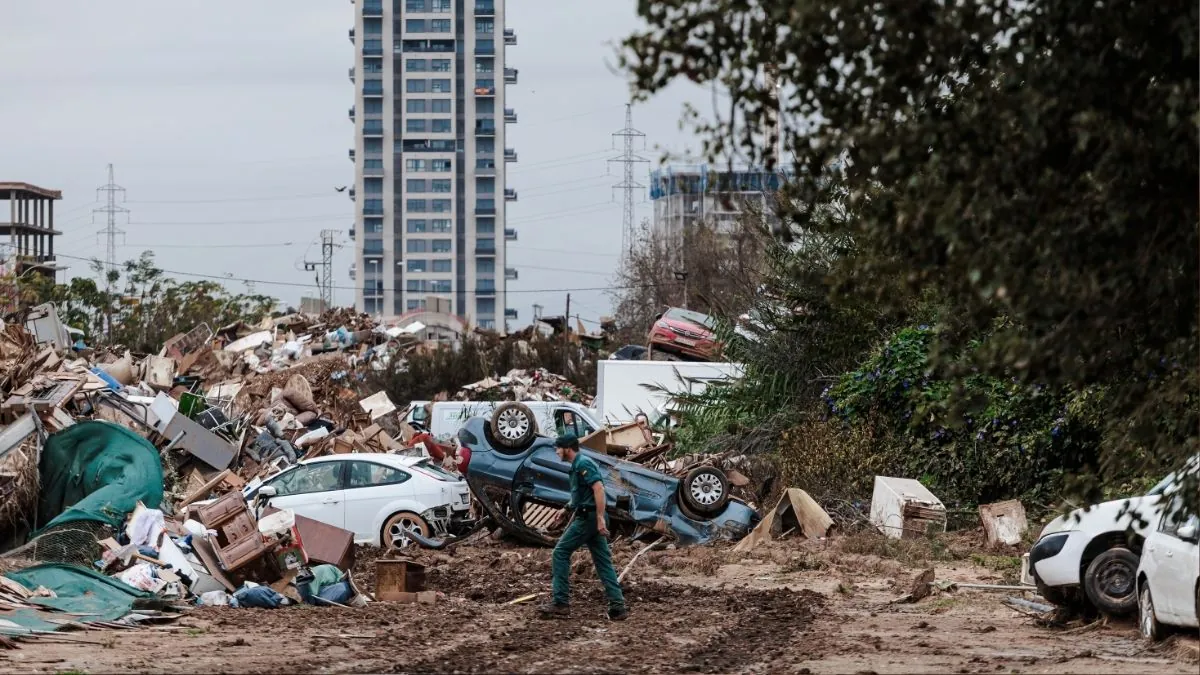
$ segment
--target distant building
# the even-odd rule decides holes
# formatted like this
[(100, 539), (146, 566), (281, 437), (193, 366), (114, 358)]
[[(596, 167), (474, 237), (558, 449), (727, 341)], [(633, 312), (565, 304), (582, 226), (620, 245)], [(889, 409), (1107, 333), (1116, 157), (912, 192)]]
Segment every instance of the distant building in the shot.
[(54, 252), (54, 238), (62, 233), (54, 229), (54, 202), (62, 199), (61, 191), (44, 188), (21, 182), (0, 182), (0, 257), (5, 275), (20, 276), (32, 274), (44, 275), (53, 280), (58, 269)]
[(650, 194), (654, 207), (653, 229), (656, 234), (681, 242), (684, 232), (700, 223), (707, 223), (719, 229), (731, 227), (748, 208), (770, 213), (772, 206), (771, 195), (777, 192), (786, 180), (786, 174), (753, 169), (719, 170), (706, 164), (694, 165), (676, 165), (652, 171), (650, 175)]
[(305, 314), (314, 315), (319, 315), (323, 313), (326, 308), (321, 298), (306, 297), (301, 297), (300, 304), (300, 312)]
[(355, 258), (349, 276), (356, 281), (355, 307), (371, 316), (394, 317), (430, 309), (426, 299), (432, 295), (451, 302), (449, 313), (484, 328), (503, 330), (512, 313), (507, 309), (506, 282), (513, 276), (506, 264), (506, 243), (516, 239), (516, 230), (506, 227), (506, 205), (517, 200), (517, 191), (506, 184), (507, 166), (519, 159), (516, 150), (507, 146), (507, 125), (517, 122), (517, 112), (506, 106), (506, 85), (518, 83), (518, 70), (508, 66), (508, 49), (518, 44), (515, 30), (505, 27), (505, 0), (357, 0), (350, 39), (355, 46), (354, 65), (348, 74), (356, 89), (349, 115), (354, 124), (354, 147), (348, 150), (356, 175), (348, 194), (357, 202), (354, 228)]

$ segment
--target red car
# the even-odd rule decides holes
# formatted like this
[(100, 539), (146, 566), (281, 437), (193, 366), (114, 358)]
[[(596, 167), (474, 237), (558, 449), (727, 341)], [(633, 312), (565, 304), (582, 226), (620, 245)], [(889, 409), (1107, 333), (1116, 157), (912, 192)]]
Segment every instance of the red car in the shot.
[(711, 317), (701, 313), (679, 308), (670, 308), (657, 317), (650, 330), (649, 343), (651, 352), (659, 351), (689, 360), (712, 361), (719, 357), (721, 346), (714, 333), (715, 323)]

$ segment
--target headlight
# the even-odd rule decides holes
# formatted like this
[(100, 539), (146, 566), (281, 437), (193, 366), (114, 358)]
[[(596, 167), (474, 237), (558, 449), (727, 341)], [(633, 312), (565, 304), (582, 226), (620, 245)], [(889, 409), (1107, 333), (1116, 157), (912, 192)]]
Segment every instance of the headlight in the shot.
[(1041, 538), (1033, 547), (1030, 552), (1030, 564), (1032, 565), (1039, 561), (1055, 556), (1062, 551), (1071, 533), (1056, 533)]

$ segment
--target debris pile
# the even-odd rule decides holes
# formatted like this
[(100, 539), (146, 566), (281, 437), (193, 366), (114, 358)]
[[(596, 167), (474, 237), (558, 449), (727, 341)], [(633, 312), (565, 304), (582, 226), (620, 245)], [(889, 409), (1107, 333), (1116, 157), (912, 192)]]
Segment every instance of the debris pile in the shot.
[(592, 397), (560, 375), (554, 374), (544, 368), (530, 371), (515, 369), (498, 378), (488, 378), (464, 386), (452, 396), (452, 400), (462, 401), (497, 400), (532, 401), (568, 401), (591, 406), (593, 401)]
[[(384, 417), (397, 409), (383, 392), (360, 402), (353, 385), (392, 355), (421, 347), (418, 323), (405, 328), (387, 327), (343, 309), (315, 317), (295, 315), (217, 328), (202, 325), (168, 340), (158, 354), (137, 355), (121, 349), (92, 350), (61, 322), (52, 304), (7, 317), (0, 329), (0, 465), (0, 538), (17, 545), (2, 555), (6, 569), (21, 569), (0, 578), (0, 600), (21, 614), (0, 624), (0, 646), (73, 625), (113, 625), (172, 619), (189, 604), (276, 607), (292, 604), (344, 605), (368, 602), (350, 576), (354, 561), (353, 532), (260, 503), (252, 494), (268, 478), (301, 460), (331, 453), (402, 451), (404, 444), (382, 428), (396, 426)], [(64, 622), (51, 616), (56, 611), (72, 612), (78, 621)]]

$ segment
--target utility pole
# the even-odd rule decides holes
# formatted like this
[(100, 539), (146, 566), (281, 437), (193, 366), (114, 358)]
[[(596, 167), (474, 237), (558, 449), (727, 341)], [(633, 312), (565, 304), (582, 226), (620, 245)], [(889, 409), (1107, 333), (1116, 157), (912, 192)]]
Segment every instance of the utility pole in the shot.
[(321, 260), (317, 262), (304, 261), (304, 270), (317, 272), (316, 282), (323, 311), (331, 309), (333, 301), (332, 274), (332, 262), (334, 247), (334, 237), (338, 234), (337, 230), (327, 229), (321, 231)]
[(124, 202), (125, 189), (115, 183), (114, 168), (112, 164), (107, 164), (108, 180), (105, 185), (97, 188), (98, 202), (100, 193), (105, 193), (105, 206), (93, 210), (94, 214), (101, 213), (105, 214), (105, 227), (98, 231), (98, 235), (104, 235), (106, 239), (106, 251), (104, 275), (103, 282), (107, 298), (106, 319), (106, 329), (110, 342), (112, 337), (112, 315), (113, 287), (111, 276), (112, 271), (117, 270), (116, 251), (116, 238), (119, 233), (122, 237), (126, 233), (117, 227), (116, 221), (118, 214), (128, 215), (129, 209), (117, 205), (118, 193)]
[(643, 150), (645, 146), (645, 134), (633, 127), (631, 105), (627, 103), (625, 107), (625, 127), (611, 136), (623, 139), (623, 151), (621, 155), (607, 161), (624, 164), (623, 181), (612, 187), (624, 190), (623, 201), (623, 209), (622, 254), (627, 256), (631, 254), (636, 237), (634, 221), (634, 191), (645, 189), (645, 186), (634, 180), (634, 168), (637, 163), (649, 163), (647, 159), (635, 154), (634, 138), (642, 138)]
[(569, 325), (571, 298), (570, 293), (566, 294), (566, 306), (563, 329), (564, 331), (564, 361), (562, 373), (565, 376), (569, 376), (570, 351), (571, 342), (569, 337), (570, 329), (570, 323)]

